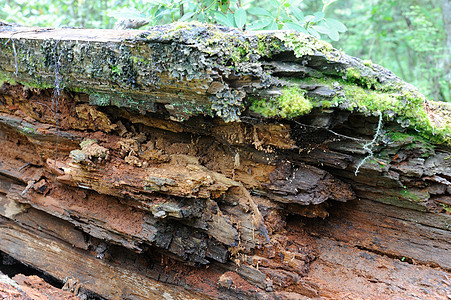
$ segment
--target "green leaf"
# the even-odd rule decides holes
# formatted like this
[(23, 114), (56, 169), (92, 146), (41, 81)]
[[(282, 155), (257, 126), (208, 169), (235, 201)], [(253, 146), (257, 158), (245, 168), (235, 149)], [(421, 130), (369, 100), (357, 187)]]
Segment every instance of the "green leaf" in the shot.
[(252, 7), (250, 8), (246, 11), (250, 14), (258, 16), (268, 16), (272, 17), (273, 16), (272, 13), (265, 9), (257, 7)]
[(248, 25), (248, 29), (253, 30), (260, 30), (266, 27), (272, 23), (273, 22), (272, 19), (266, 18), (267, 19), (262, 19), (255, 22), (251, 23)]
[(267, 24), (269, 25), (263, 28), (265, 30), (277, 30), (278, 28), (278, 26), (274, 20), (271, 20), (270, 24)]
[(277, 8), (277, 10), (280, 4), (278, 0), (270, 0), (270, 3), (273, 8)]
[(307, 15), (304, 19), (305, 22), (308, 23), (309, 23), (315, 20), (315, 16), (311, 15)]
[(326, 7), (339, 0), (323, 0), (323, 5), (327, 6)]
[(324, 25), (316, 25), (311, 27), (313, 28), (313, 29), (318, 32), (324, 34), (329, 34), (330, 30), (331, 32), (330, 28)]
[[(204, 13), (202, 12), (198, 15), (197, 20), (202, 23), (205, 22), (206, 22), (206, 17)], [(217, 23), (227, 26), (229, 25), (222, 24), (221, 22), (220, 22)], [(234, 26), (230, 26), (228, 27), (232, 27)]]
[(187, 20), (194, 16), (196, 14), (193, 12), (188, 12), (186, 13), (178, 20), (182, 22)]
[(235, 24), (233, 18), (232, 21), (229, 17), (230, 14), (227, 15), (221, 12), (217, 11), (215, 11), (215, 18), (218, 23), (229, 27), (235, 27)]
[(300, 25), (293, 22), (287, 22), (283, 25), (288, 29), (290, 29), (305, 33), (308, 33), (306, 29)]
[(162, 16), (167, 15), (169, 14), (173, 11), (172, 9), (164, 8), (160, 10), (159, 10), (155, 16), (155, 18), (164, 17)]
[(292, 11), (294, 17), (300, 21), (302, 24), (304, 21), (304, 15), (302, 11), (296, 7), (292, 6), (294, 7), (291, 7), (291, 11)]
[(331, 40), (336, 41), (340, 40), (339, 39), (339, 33), (335, 30), (331, 28), (329, 32), (328, 34), (327, 32), (327, 34)]
[(347, 31), (347, 27), (344, 24), (339, 21), (335, 19), (325, 19), (326, 24), (330, 27), (335, 29), (336, 31), (341, 32), (345, 32)]
[(219, 4), (219, 6), (222, 12), (225, 13), (227, 12), (230, 6), (230, 1), (228, 0), (218, 0)]
[(324, 17), (325, 16), (324, 12), (317, 12), (313, 14), (315, 18), (314, 19), (314, 20), (312, 21), (317, 22), (321, 21)]
[(246, 12), (243, 8), (239, 8), (235, 11), (234, 18), (237, 27), (240, 28), (241, 28), (245, 25), (247, 20), (247, 16)]
[(320, 36), (318, 32), (312, 28), (309, 28), (307, 29), (308, 33), (317, 38), (320, 39)]

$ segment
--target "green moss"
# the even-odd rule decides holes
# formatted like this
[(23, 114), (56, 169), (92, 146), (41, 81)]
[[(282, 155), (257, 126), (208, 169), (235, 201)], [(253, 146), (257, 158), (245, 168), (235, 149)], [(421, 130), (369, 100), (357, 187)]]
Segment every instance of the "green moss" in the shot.
[(25, 127), (25, 125), (22, 129), (22, 132), (27, 135), (28, 134), (34, 134), (36, 132), (35, 129), (36, 128), (29, 127)]
[(72, 86), (71, 85), (69, 89), (74, 92), (80, 93), (89, 94), (93, 93), (93, 90), (85, 87)]
[(229, 58), (236, 63), (249, 61), (249, 56), (254, 50), (248, 40), (241, 40), (238, 36), (222, 33), (223, 32), (214, 31), (211, 37), (205, 41), (206, 50), (204, 49), (205, 52), (211, 54), (217, 53), (222, 54)]
[(410, 143), (413, 139), (414, 138), (410, 135), (405, 133), (399, 132), (391, 132), (387, 134), (393, 142), (405, 142)]
[(284, 89), (281, 96), (269, 100), (263, 99), (255, 100), (251, 105), (250, 109), (255, 112), (260, 114), (266, 117), (270, 117), (293, 118), (299, 116), (304, 115), (310, 112), (313, 107), (312, 103), (305, 97), (305, 91), (299, 88), (293, 87)]
[(379, 85), (378, 84), (376, 80), (376, 79), (366, 76), (362, 76), (361, 72), (357, 69), (352, 67), (346, 70), (345, 75), (347, 81), (349, 82), (356, 83), (359, 85), (369, 88), (373, 88)]
[(386, 135), (391, 141), (391, 144), (397, 147), (401, 147), (414, 153), (419, 157), (429, 157), (435, 153), (435, 145), (432, 144), (426, 139), (420, 135), (415, 131), (411, 131), (410, 133), (394, 132), (387, 132)]
[(32, 80), (26, 81), (18, 81), (14, 78), (8, 75), (9, 74), (0, 73), (0, 87), (4, 83), (6, 82), (12, 85), (20, 84), (28, 88), (45, 89), (49, 89), (54, 87), (54, 84), (51, 84), (44, 81), (38, 76), (35, 76)]
[(365, 66), (370, 67), (372, 67), (373, 63), (371, 60), (363, 60), (362, 62)]
[(12, 78), (6, 74), (0, 73), (0, 86), (4, 84), (4, 83), (8, 83), (12, 85), (13, 85), (17, 84), (16, 80)]
[(346, 70), (346, 72), (345, 76), (351, 81), (355, 80), (356, 81), (360, 80), (361, 78), (361, 74), (359, 70), (355, 68), (351, 67)]
[(428, 211), (428, 208), (426, 206), (428, 200), (430, 196), (427, 192), (411, 190), (406, 187), (397, 189), (393, 189), (389, 191), (387, 190), (384, 197), (378, 197), (377, 201), (400, 207), (402, 207), (422, 211)]
[(413, 202), (419, 202), (421, 200), (419, 196), (416, 194), (410, 191), (406, 188), (404, 188), (399, 192), (402, 197), (407, 199)]
[(341, 79), (321, 78), (323, 79), (309, 77), (300, 81), (304, 83), (325, 85), (334, 90), (339, 84), (341, 92), (332, 101), (332, 106), (336, 106), (343, 109), (360, 112), (371, 115), (378, 115), (380, 112), (385, 120), (396, 121), (405, 127), (415, 130), (417, 136), (421, 136), (430, 142), (451, 144), (451, 126), (448, 122), (439, 128), (434, 125), (429, 118), (424, 106), (425, 99), (422, 95), (411, 92), (404, 89), (396, 89), (385, 91), (374, 90), (362, 87), (351, 82)]
[(256, 53), (263, 57), (270, 57), (275, 53), (279, 52), (282, 48), (282, 44), (280, 40), (278, 39), (273, 38), (266, 35), (260, 34), (261, 35), (257, 35), (258, 40), (256, 50), (255, 48)]
[(121, 71), (119, 67), (117, 66), (113, 66), (115, 65), (111, 66), (110, 65), (111, 71), (112, 73), (116, 74), (121, 75)]
[(407, 146), (407, 147), (411, 147), (415, 146), (412, 144), (417, 143), (422, 144), (422, 147), (435, 147), (429, 143), (425, 138), (419, 135), (415, 135), (399, 132), (388, 132), (387, 135), (393, 142), (397, 142), (408, 145)]

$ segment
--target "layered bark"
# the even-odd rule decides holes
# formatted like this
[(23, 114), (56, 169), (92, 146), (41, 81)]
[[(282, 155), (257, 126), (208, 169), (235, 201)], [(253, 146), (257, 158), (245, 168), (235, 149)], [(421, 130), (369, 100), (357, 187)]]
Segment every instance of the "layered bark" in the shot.
[[(61, 280), (67, 277), (105, 298), (178, 298), (227, 297), (260, 298), (381, 296), (388, 295), (442, 298), (447, 296), (450, 240), (451, 165), (449, 141), (450, 105), (424, 101), (419, 92), (382, 67), (363, 63), (311, 38), (289, 33), (245, 33), (218, 27), (178, 24), (147, 31), (67, 30), (0, 27), (0, 71), (6, 81), (0, 90), (0, 250)], [(313, 110), (287, 109), (282, 105), (290, 87), (311, 103)], [(289, 105), (299, 105), (297, 95)], [(412, 285), (406, 285), (404, 279), (409, 275)], [(415, 107), (417, 113), (402, 112)], [(427, 288), (418, 288), (420, 280)]]

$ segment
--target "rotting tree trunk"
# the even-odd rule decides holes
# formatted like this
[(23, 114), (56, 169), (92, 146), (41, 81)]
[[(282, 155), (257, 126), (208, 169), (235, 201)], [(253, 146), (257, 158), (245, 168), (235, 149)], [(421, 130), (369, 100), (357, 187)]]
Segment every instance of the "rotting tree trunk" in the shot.
[(451, 202), (450, 105), (426, 101), (416, 90), (382, 67), (350, 57), (311, 37), (288, 32), (252, 33), (205, 25), (184, 23), (158, 27), (148, 31), (126, 31), (0, 27), (0, 80), (5, 81), (0, 91), (0, 251), (62, 280), (69, 278), (77, 286), (111, 299), (185, 298), (189, 297), (289, 299), (295, 297), (395, 297), (446, 298), (449, 291)]

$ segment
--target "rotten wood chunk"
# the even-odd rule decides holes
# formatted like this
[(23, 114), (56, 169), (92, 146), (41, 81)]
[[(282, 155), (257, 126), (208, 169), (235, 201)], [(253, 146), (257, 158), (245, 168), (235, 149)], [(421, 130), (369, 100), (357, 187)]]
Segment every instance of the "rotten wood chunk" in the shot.
[(74, 300), (82, 299), (71, 293), (52, 286), (39, 277), (34, 275), (30, 276), (26, 276), (21, 274), (16, 275), (12, 279), (8, 277), (0, 272), (0, 297), (3, 299), (32, 300), (39, 300), (56, 299), (61, 300), (65, 299)]
[(344, 202), (355, 199), (355, 194), (349, 185), (333, 177), (330, 173), (315, 167), (303, 164), (299, 165), (294, 165), (288, 162), (282, 162), (277, 166), (276, 170), (269, 175), (271, 183), (265, 186), (271, 191), (269, 196), (274, 198), (274, 200), (285, 203), (292, 203), (304, 205), (315, 204), (320, 204), (329, 199)]
[(18, 284), (20, 288), (26, 295), (32, 299), (49, 299), (47, 298), (56, 299), (60, 299), (77, 300), (82, 298), (83, 293), (79, 294), (79, 290), (74, 290), (73, 293), (64, 290), (59, 290), (47, 283), (42, 279), (37, 276), (27, 276), (19, 274), (11, 278)]

